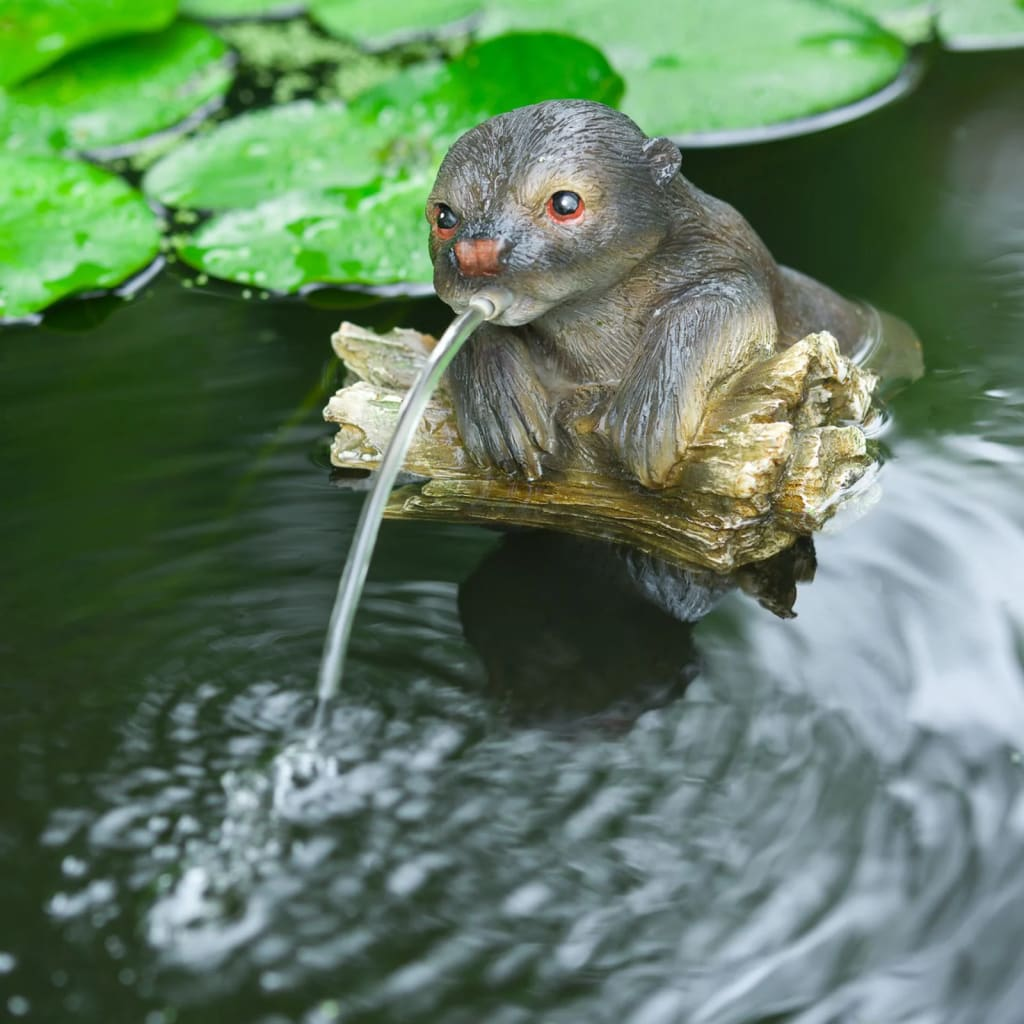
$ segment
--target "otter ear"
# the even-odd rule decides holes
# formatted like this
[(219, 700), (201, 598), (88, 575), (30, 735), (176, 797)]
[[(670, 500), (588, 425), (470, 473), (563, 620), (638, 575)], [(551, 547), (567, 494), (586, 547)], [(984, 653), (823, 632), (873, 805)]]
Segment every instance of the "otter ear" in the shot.
[(663, 137), (646, 139), (642, 147), (642, 152), (652, 177), (657, 185), (664, 188), (679, 172), (682, 160), (680, 150), (670, 139)]

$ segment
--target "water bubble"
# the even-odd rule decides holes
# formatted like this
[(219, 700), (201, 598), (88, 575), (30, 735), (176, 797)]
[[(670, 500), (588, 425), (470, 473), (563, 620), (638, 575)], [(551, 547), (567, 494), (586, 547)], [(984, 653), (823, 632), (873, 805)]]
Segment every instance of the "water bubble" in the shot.
[(7, 1002), (7, 1008), (12, 1017), (19, 1017), (26, 1016), (30, 1009), (30, 1003), (28, 999), (20, 995), (14, 995), (9, 998)]

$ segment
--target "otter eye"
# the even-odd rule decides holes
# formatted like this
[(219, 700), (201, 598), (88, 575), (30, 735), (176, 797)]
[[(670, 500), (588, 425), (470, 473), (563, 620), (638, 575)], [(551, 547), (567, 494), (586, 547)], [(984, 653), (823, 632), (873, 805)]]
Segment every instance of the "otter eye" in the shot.
[(582, 199), (577, 193), (570, 191), (558, 191), (551, 196), (547, 204), (547, 213), (556, 221), (563, 222), (578, 219), (584, 211), (584, 203)]
[(450, 207), (443, 203), (439, 203), (434, 206), (435, 218), (435, 222), (439, 236), (446, 239), (452, 237), (459, 223), (459, 218)]

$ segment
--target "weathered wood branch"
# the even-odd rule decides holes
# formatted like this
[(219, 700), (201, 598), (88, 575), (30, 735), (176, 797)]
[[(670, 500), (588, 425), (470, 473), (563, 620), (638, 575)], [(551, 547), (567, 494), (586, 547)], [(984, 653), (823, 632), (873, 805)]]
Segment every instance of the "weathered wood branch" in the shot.
[[(864, 430), (874, 416), (870, 399), (878, 379), (843, 357), (833, 336), (819, 332), (747, 368), (726, 382), (706, 412), (696, 441), (683, 456), (673, 488), (655, 492), (596, 468), (610, 464), (593, 425), (603, 397), (601, 387), (584, 387), (564, 397), (556, 412), (559, 428), (570, 440), (566, 454), (546, 468), (543, 481), (528, 483), (476, 465), (463, 448), (448, 395), (441, 389), (434, 395), (406, 460), (407, 470), (425, 481), (396, 490), (388, 506), (388, 517), (443, 520), (512, 526), (536, 526), (625, 543), (673, 563), (727, 572), (778, 553), (798, 538), (821, 528), (856, 481), (875, 465)], [(339, 426), (331, 451), (332, 464), (343, 469), (374, 469), (391, 436), (399, 405), (434, 339), (405, 329), (381, 336), (346, 322), (331, 339), (336, 352), (357, 380), (335, 394), (323, 414)]]

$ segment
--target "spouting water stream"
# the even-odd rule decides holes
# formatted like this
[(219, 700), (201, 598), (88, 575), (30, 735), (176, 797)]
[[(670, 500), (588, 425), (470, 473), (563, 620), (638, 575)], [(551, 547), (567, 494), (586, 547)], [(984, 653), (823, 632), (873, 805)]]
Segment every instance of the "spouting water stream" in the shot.
[(318, 704), (314, 725), (314, 734), (321, 732), (328, 706), (338, 692), (354, 620), (368, 571), (386, 504), (425, 408), (443, 373), (465, 341), (482, 322), (496, 318), (510, 305), (513, 296), (504, 288), (485, 288), (473, 296), (466, 311), (455, 318), (428, 356), (419, 374), (403, 400), (392, 438), (383, 456), (375, 479), (362, 509), (332, 611), (318, 678)]

